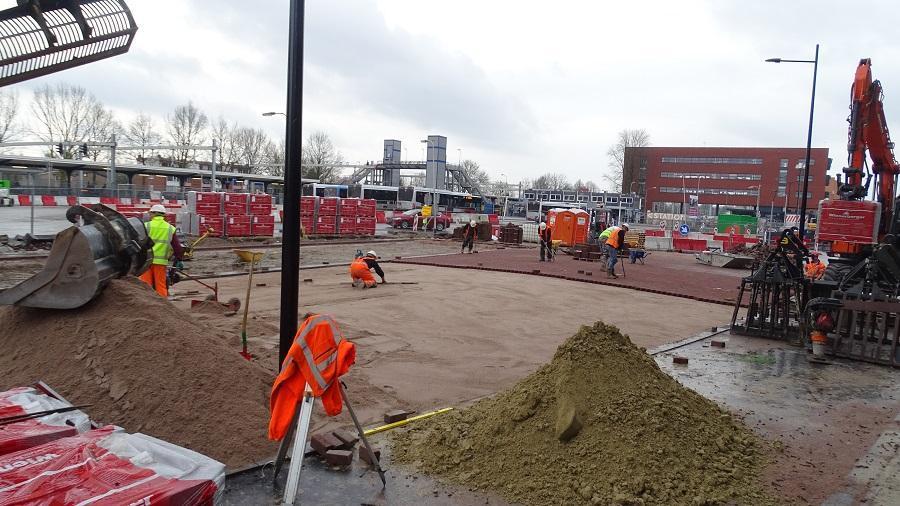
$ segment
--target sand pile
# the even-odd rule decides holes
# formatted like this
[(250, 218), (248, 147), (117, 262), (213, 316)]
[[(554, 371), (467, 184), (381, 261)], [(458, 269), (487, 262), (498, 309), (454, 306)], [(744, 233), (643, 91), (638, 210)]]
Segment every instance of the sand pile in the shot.
[(88, 411), (96, 421), (119, 425), (132, 432), (143, 432), (206, 454), (232, 467), (242, 466), (272, 455), (275, 447), (266, 440), (268, 394), (273, 377), (258, 366), (241, 358), (228, 342), (235, 337), (194, 322), (194, 317), (172, 306), (135, 278), (113, 280), (98, 298), (80, 309), (71, 311), (0, 307), (0, 388), (4, 389), (43, 380), (76, 404), (94, 404)]
[(659, 370), (654, 360), (613, 327), (598, 322), (592, 327), (585, 327), (559, 347), (552, 361), (507, 391), (481, 401), (471, 407), (432, 418), (393, 438), (393, 458), (450, 481), (478, 489), (492, 490), (515, 502), (539, 505), (554, 504), (717, 504), (721, 503), (758, 504), (770, 501), (755, 484), (761, 465), (761, 442), (748, 430), (712, 402), (687, 389)]

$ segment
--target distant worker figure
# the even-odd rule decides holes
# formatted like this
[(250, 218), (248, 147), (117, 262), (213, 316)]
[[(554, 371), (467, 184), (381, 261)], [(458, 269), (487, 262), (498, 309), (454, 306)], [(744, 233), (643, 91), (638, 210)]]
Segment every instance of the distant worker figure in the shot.
[(463, 227), (463, 241), (461, 250), (461, 254), (464, 253), (467, 246), (470, 254), (473, 252), (474, 245), (477, 238), (477, 225), (475, 220), (471, 220), (470, 222)]
[(601, 241), (603, 235), (606, 234), (606, 238), (604, 246), (608, 255), (607, 273), (607, 277), (618, 278), (614, 271), (619, 251), (625, 246), (625, 234), (629, 229), (628, 223), (623, 223), (621, 227), (617, 226), (610, 227), (601, 234)]
[(552, 229), (548, 226), (546, 222), (540, 222), (538, 233), (540, 244), (540, 262), (553, 260), (552, 235)]
[(155, 289), (158, 294), (163, 297), (168, 297), (167, 278), (167, 270), (170, 259), (175, 258), (175, 266), (178, 270), (183, 268), (183, 249), (176, 233), (176, 228), (165, 221), (166, 208), (160, 204), (156, 204), (151, 207), (150, 212), (151, 219), (144, 224), (148, 235), (152, 242), (152, 263), (149, 269), (141, 275), (140, 279)]
[(810, 253), (799, 236), (799, 230), (796, 226), (783, 230), (779, 239), (778, 248), (789, 260), (789, 273), (793, 279), (797, 279), (801, 277), (803, 272), (803, 259), (809, 256)]
[(380, 277), (382, 283), (386, 283), (384, 273), (377, 261), (377, 254), (373, 251), (368, 251), (364, 256), (356, 258), (350, 265), (350, 272), (353, 287), (372, 288), (377, 286), (376, 280), (369, 269), (374, 269), (375, 273)]
[(826, 267), (819, 259), (819, 252), (810, 252), (810, 259), (805, 266), (805, 272), (806, 278), (812, 281), (818, 280), (823, 278), (825, 273)]

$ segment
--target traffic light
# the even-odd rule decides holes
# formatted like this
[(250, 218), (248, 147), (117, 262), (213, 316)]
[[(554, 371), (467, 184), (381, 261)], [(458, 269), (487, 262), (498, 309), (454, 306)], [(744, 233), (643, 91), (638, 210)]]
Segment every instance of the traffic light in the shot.
[(83, 143), (80, 147), (80, 152), (82, 156), (88, 156), (88, 147), (86, 143)]
[(60, 156), (63, 156), (64, 152), (64, 150), (63, 143), (59, 143), (56, 145), (56, 149)]

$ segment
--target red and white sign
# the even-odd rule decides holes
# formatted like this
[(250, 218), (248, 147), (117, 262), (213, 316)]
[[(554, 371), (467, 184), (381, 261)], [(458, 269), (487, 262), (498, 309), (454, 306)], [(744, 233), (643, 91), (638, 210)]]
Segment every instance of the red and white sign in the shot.
[(841, 241), (868, 244), (876, 243), (880, 220), (881, 206), (878, 202), (864, 201), (825, 200), (820, 203), (818, 220), (816, 230), (818, 241)]

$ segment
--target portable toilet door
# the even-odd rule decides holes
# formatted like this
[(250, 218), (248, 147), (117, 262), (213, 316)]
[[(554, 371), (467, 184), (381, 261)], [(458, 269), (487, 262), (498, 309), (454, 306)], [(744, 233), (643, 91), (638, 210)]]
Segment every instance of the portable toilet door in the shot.
[[(548, 225), (552, 227), (552, 239), (561, 241), (562, 245), (567, 246), (572, 246), (575, 219), (573, 213), (568, 209), (552, 209), (548, 214)], [(550, 217), (552, 213), (552, 220)]]
[(590, 229), (590, 224), (591, 222), (589, 213), (583, 210), (572, 210), (573, 218), (573, 227), (572, 238), (573, 244), (585, 243), (587, 242)]

